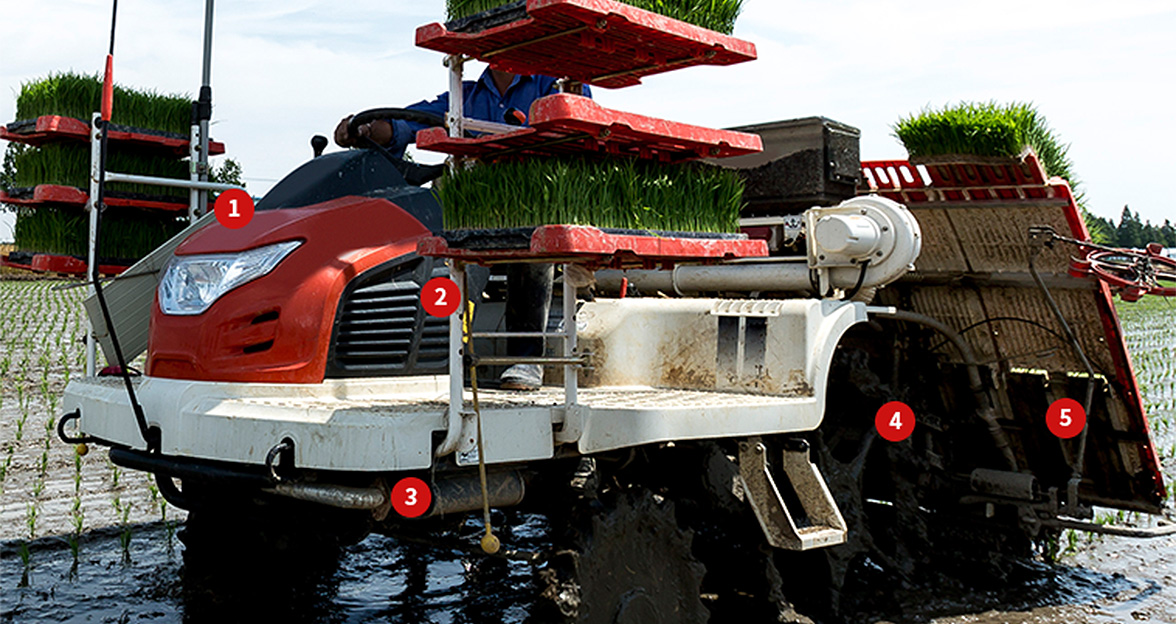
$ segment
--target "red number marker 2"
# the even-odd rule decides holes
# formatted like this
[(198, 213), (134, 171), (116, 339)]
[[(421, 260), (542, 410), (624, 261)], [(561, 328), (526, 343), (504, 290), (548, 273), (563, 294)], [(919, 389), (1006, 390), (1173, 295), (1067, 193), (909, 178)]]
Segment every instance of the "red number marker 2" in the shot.
[(410, 477), (401, 480), (393, 488), (391, 495), (391, 500), (394, 510), (405, 518), (418, 518), (428, 511), (431, 503), (431, 491), (425, 482), (418, 478)]
[(1065, 398), (1056, 401), (1048, 408), (1046, 420), (1049, 430), (1057, 437), (1063, 439), (1069, 439), (1079, 435), (1086, 425), (1087, 416), (1083, 407), (1077, 400)]
[(875, 422), (878, 433), (885, 439), (892, 442), (898, 442), (907, 439), (913, 432), (916, 422), (915, 416), (912, 409), (904, 403), (898, 401), (894, 401), (881, 406), (876, 415)]
[(459, 289), (455, 282), (446, 277), (438, 277), (427, 282), (421, 290), (421, 303), (426, 312), (432, 316), (442, 318), (450, 316), (460, 308), (461, 298)]

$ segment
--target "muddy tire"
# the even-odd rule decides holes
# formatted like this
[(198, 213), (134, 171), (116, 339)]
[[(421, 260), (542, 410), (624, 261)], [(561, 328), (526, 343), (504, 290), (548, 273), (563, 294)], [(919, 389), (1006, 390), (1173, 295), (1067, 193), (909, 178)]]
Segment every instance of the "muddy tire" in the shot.
[(612, 505), (593, 504), (572, 539), (574, 547), (559, 553), (547, 568), (540, 572), (546, 608), (565, 622), (583, 624), (692, 624), (707, 622), (710, 614), (701, 601), (700, 589), (705, 569), (692, 555), (693, 532), (679, 528), (672, 502), (643, 489), (636, 488), (618, 495)]

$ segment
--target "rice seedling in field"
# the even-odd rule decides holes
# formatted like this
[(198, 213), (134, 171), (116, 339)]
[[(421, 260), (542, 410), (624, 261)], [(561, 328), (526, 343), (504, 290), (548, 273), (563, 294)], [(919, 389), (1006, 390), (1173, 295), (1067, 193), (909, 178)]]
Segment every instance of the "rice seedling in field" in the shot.
[(594, 225), (598, 227), (664, 231), (717, 232), (737, 232), (739, 212), (743, 206), (743, 184), (733, 171), (697, 165), (667, 166), (628, 160), (596, 161), (577, 159), (535, 159), (515, 162), (499, 162), (449, 173), (434, 186), (435, 192), (444, 209), (445, 226), (450, 229), (475, 228), (507, 228), (554, 224)]
[[(102, 82), (98, 76), (64, 72), (22, 84), (16, 103), (16, 116), (18, 120), (31, 119), (44, 115), (58, 115), (72, 117), (89, 122), (93, 113), (99, 110), (101, 104)], [(148, 90), (133, 89), (114, 85), (112, 122), (122, 125), (188, 135), (191, 123), (191, 98), (187, 95), (167, 95)]]
[[(735, 23), (742, 11), (743, 0), (619, 0), (620, 2), (722, 33), (729, 34), (733, 32)], [(504, 0), (447, 0), (447, 11), (448, 19), (455, 20), (512, 3)]]

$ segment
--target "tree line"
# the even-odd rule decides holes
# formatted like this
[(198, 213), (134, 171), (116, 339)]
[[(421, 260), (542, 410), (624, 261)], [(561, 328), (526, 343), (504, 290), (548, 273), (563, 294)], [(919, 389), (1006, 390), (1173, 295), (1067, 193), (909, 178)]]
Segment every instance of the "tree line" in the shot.
[(1148, 221), (1142, 221), (1138, 212), (1131, 211), (1129, 206), (1125, 206), (1118, 224), (1111, 219), (1097, 216), (1092, 214), (1087, 214), (1087, 224), (1093, 240), (1111, 246), (1140, 249), (1151, 243), (1160, 243), (1166, 248), (1176, 248), (1176, 228), (1169, 219), (1165, 219), (1162, 225), (1156, 225)]

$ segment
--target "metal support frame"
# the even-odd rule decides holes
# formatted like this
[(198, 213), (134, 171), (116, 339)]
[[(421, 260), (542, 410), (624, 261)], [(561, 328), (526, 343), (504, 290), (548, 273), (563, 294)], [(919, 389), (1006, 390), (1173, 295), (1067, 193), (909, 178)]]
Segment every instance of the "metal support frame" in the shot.
[[(480, 366), (506, 366), (515, 364), (564, 365), (565, 414), (578, 403), (578, 367), (589, 366), (590, 356), (585, 353), (577, 353), (576, 290), (565, 280), (562, 297), (564, 327), (561, 333), (533, 332), (472, 332), (473, 310), (466, 291), (464, 262), (450, 259), (450, 277), (458, 286), (462, 309), (450, 319), (449, 340), (449, 405), (446, 418), (446, 436), (434, 454), (438, 458), (455, 452), (460, 445), (465, 404), (464, 390), (467, 356), (474, 371)], [(468, 322), (471, 329), (469, 337), (485, 339), (519, 337), (551, 339), (560, 339), (563, 343), (562, 356), (479, 356), (467, 350), (473, 346), (465, 344), (465, 326)], [(570, 265), (563, 264), (565, 275)]]

